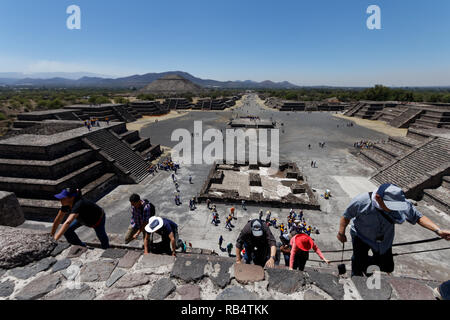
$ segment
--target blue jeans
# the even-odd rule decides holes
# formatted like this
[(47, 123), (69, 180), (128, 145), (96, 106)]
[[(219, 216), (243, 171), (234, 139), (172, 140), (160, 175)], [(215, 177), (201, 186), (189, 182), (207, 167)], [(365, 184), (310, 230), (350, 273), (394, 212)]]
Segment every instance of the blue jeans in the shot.
[[(75, 232), (75, 230), (82, 226), (76, 219), (71, 224), (67, 230), (64, 235), (66, 239), (70, 244), (74, 245), (83, 246), (87, 245), (81, 241)], [(105, 228), (106, 215), (104, 214), (99, 226), (94, 228), (95, 233), (100, 241), (102, 249), (106, 249), (109, 248), (109, 240)]]

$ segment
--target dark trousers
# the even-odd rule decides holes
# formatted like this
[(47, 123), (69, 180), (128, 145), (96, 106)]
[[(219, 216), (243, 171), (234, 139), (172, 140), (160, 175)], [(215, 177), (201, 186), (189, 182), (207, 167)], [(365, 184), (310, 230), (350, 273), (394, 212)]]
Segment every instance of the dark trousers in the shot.
[(309, 258), (309, 252), (300, 250), (298, 250), (296, 254), (295, 253), (293, 269), (296, 270), (296, 269), (302, 271), (304, 270), (305, 265)]
[(358, 237), (354, 236), (352, 239), (353, 248), (352, 265), (352, 276), (362, 276), (366, 274), (367, 268), (371, 265), (377, 265), (381, 271), (389, 273), (393, 272), (394, 268), (394, 264), (392, 252), (392, 247), (383, 254), (380, 254), (372, 249), (373, 255), (371, 258), (368, 254), (368, 252), (372, 248)]
[[(81, 241), (78, 236), (75, 232), (75, 230), (82, 226), (77, 220), (74, 220), (66, 231), (64, 235), (66, 239), (70, 244), (74, 245), (83, 246), (87, 245)], [(106, 215), (103, 213), (103, 218), (98, 226), (94, 228), (94, 230), (99, 240), (100, 240), (102, 249), (106, 249), (109, 248), (109, 240), (105, 228)]]
[(252, 262), (256, 265), (258, 265), (264, 267), (266, 262), (270, 257), (270, 249), (267, 247), (257, 248), (259, 249), (255, 250), (244, 243), (245, 252), (244, 257), (246, 264), (250, 264)]
[[(166, 254), (171, 255), (172, 253), (171, 242), (169, 237), (163, 236), (161, 242), (155, 243), (150, 243), (150, 251), (155, 254)], [(173, 230), (175, 241), (176, 247), (178, 247), (178, 230)]]

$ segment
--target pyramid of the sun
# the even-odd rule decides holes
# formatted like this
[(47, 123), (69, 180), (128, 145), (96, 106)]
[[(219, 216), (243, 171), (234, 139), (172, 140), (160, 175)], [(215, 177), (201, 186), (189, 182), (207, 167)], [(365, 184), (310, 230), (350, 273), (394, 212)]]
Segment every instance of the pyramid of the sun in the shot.
[(202, 91), (202, 87), (178, 75), (174, 74), (172, 75), (168, 75), (154, 81), (142, 89), (140, 93), (175, 93), (173, 94), (182, 93), (186, 93), (191, 92), (193, 93)]

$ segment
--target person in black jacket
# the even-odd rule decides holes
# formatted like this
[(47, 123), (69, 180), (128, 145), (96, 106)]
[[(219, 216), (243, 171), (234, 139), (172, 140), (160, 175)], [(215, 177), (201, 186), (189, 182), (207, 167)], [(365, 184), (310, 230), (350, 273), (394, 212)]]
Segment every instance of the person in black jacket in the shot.
[[(75, 230), (82, 226), (86, 226), (94, 229), (103, 249), (107, 249), (109, 246), (109, 240), (105, 230), (105, 223), (106, 219), (104, 210), (96, 204), (88, 200), (83, 198), (80, 190), (71, 188), (66, 188), (60, 193), (54, 196), (61, 201), (61, 207), (54, 221), (51, 234), (57, 242), (63, 234), (68, 242), (73, 245), (86, 246), (86, 244), (81, 241), (75, 232)], [(69, 215), (58, 232), (56, 232), (63, 219), (68, 213)]]
[(275, 264), (277, 247), (276, 249), (276, 241), (268, 226), (259, 219), (253, 219), (246, 224), (242, 230), (236, 242), (236, 263), (241, 263), (241, 251), (245, 248), (244, 260), (249, 265), (252, 261), (257, 265), (273, 268)]

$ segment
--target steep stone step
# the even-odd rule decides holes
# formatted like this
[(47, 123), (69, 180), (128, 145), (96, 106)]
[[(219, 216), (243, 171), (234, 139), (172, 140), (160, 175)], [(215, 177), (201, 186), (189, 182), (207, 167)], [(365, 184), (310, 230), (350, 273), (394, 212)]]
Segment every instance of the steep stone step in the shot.
[[(56, 200), (29, 199), (27, 198), (18, 198), (26, 219), (28, 220), (52, 222), (56, 216), (61, 206), (60, 201)], [(113, 173), (106, 173), (88, 184), (81, 189), (84, 196), (89, 200), (96, 201), (103, 196), (115, 188), (118, 184), (118, 177)]]
[(448, 214), (450, 214), (450, 190), (446, 188), (442, 187), (441, 187), (437, 189), (425, 189), (424, 191), (424, 195), (423, 200), (424, 200), (429, 203), (432, 204), (444, 212)]
[(34, 160), (2, 159), (0, 159), (0, 176), (8, 177), (48, 179), (55, 180), (60, 178), (91, 163), (95, 160), (94, 151), (89, 149), (82, 149), (52, 161)]
[(413, 123), (423, 112), (421, 109), (409, 108), (400, 115), (392, 120), (390, 123), (391, 126), (399, 128), (405, 128), (409, 126), (409, 124)]
[(134, 151), (125, 143), (116, 136), (107, 130), (101, 130), (103, 131), (98, 131), (86, 137), (88, 140), (102, 150), (112, 158), (116, 160), (122, 167), (131, 172), (131, 174), (135, 179), (137, 183), (143, 180), (149, 174), (142, 174), (149, 167), (140, 154)]
[(96, 161), (91, 164), (73, 172), (57, 180), (34, 179), (30, 179), (6, 177), (0, 177), (0, 190), (14, 192), (19, 197), (42, 199), (53, 199), (55, 194), (59, 193), (64, 188), (75, 186), (83, 186), (104, 173), (105, 168), (104, 163), (100, 161)]

